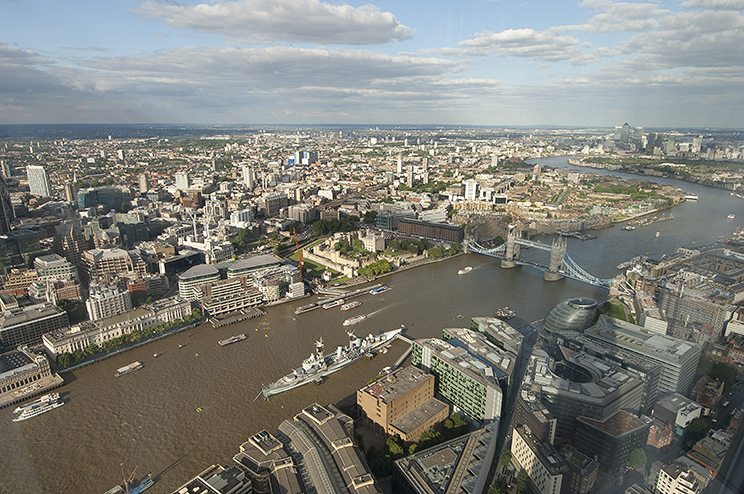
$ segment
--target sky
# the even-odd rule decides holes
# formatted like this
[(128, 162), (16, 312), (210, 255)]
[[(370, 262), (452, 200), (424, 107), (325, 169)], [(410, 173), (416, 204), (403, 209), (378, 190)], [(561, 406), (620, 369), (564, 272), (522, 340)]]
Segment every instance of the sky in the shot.
[(234, 0), (230, 1), (150, 0), (0, 0), (0, 124), (113, 123), (234, 124), (365, 124), (611, 127), (625, 123), (650, 128), (744, 128), (744, 0), (678, 0), (653, 2), (585, 1), (428, 0), (325, 2), (321, 0)]

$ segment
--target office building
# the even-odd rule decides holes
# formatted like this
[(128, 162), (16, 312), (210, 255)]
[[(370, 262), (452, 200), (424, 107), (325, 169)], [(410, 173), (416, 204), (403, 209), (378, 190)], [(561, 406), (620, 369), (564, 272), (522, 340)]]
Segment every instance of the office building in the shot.
[(489, 341), (504, 350), (512, 353), (520, 358), (522, 354), (522, 346), (523, 338), (522, 334), (503, 320), (493, 317), (471, 317), (470, 330), (477, 331), (483, 333)]
[(68, 182), (63, 184), (64, 196), (66, 202), (73, 204), (77, 204), (77, 190), (75, 186), (72, 182)]
[(89, 297), (85, 303), (88, 314), (91, 321), (95, 321), (112, 317), (132, 309), (131, 293), (127, 290), (122, 290), (113, 285), (91, 285)]
[(564, 458), (556, 451), (550, 443), (542, 441), (535, 437), (527, 427), (514, 428), (511, 447), (512, 458), (520, 468), (525, 470), (529, 477), (533, 492), (541, 494), (568, 494), (570, 489), (571, 470)]
[(251, 480), (254, 494), (269, 494), (273, 492), (285, 492), (290, 493), (301, 492), (303, 485), (292, 455), (288, 451), (283, 443), (267, 431), (263, 430), (255, 434), (240, 446), (240, 452), (233, 457), (234, 463), (245, 472)]
[(172, 494), (250, 494), (253, 492), (251, 480), (242, 469), (236, 466), (226, 468), (220, 465), (212, 465), (206, 469), (188, 482), (175, 490)]
[(593, 489), (598, 476), (599, 468), (599, 463), (595, 460), (582, 453), (572, 446), (567, 444), (560, 450), (560, 454), (566, 462), (571, 471), (569, 491), (568, 489), (569, 494), (589, 494)]
[(649, 425), (625, 410), (621, 410), (605, 420), (597, 420), (582, 416), (576, 418), (572, 444), (579, 451), (590, 457), (597, 457), (601, 471), (614, 472), (626, 465), (631, 452), (637, 448), (643, 448), (647, 442)]
[(78, 208), (82, 210), (95, 207), (102, 205), (108, 211), (114, 210), (119, 212), (125, 199), (123, 191), (116, 187), (99, 187), (95, 188), (83, 189), (78, 192), (77, 196)]
[(676, 462), (665, 466), (660, 469), (656, 481), (654, 488), (655, 494), (698, 494), (702, 492), (703, 487), (698, 480), (692, 470)]
[(31, 195), (43, 197), (51, 197), (52, 193), (51, 182), (47, 171), (44, 166), (34, 165), (29, 165), (27, 168), (27, 174), (29, 187)]
[[(640, 407), (643, 391), (643, 381), (633, 372), (623, 368), (616, 363), (601, 360), (582, 352), (573, 354), (555, 363), (544, 351), (535, 350), (531, 356), (521, 391), (525, 391), (538, 393), (541, 401), (557, 420), (556, 435), (566, 438), (570, 437), (576, 424), (576, 417), (583, 415), (602, 422), (621, 410), (631, 410), (636, 414)], [(531, 400), (524, 398), (525, 404)]]
[(54, 252), (64, 258), (69, 262), (79, 268), (82, 266), (82, 256), (84, 252), (92, 247), (92, 243), (89, 243), (84, 236), (82, 230), (76, 222), (69, 222), (63, 223), (55, 227), (55, 231), (53, 245)]
[(101, 346), (103, 343), (130, 333), (135, 330), (146, 331), (164, 323), (171, 323), (190, 315), (192, 311), (191, 303), (178, 297), (169, 297), (131, 310), (113, 317), (96, 321), (85, 321), (75, 326), (61, 328), (45, 333), (42, 340), (45, 350), (50, 357), (54, 359), (62, 353), (71, 353), (77, 350), (82, 350), (91, 345)]
[(416, 220), (411, 218), (399, 218), (397, 226), (399, 233), (449, 242), (464, 242), (464, 228), (460, 225), (452, 225), (440, 223), (434, 223)]
[(255, 186), (255, 181), (256, 179), (255, 172), (252, 167), (245, 165), (241, 168), (242, 172), (242, 177), (244, 185), (249, 189), (253, 189)]
[(194, 294), (196, 299), (201, 301), (202, 309), (203, 313), (212, 316), (217, 316), (254, 306), (260, 304), (263, 300), (263, 293), (244, 277), (216, 281), (196, 286), (192, 288)]
[(653, 414), (655, 418), (670, 426), (678, 436), (682, 437), (685, 430), (694, 419), (700, 417), (702, 409), (700, 404), (678, 393), (674, 393), (661, 399), (655, 404)]
[(435, 396), (453, 406), (454, 411), (460, 412), (466, 420), (478, 426), (500, 420), (502, 409), (502, 391), (498, 382), (497, 371), (493, 366), (470, 354), (467, 349), (435, 338), (414, 340), (412, 352), (412, 363), (426, 372), (435, 375)]
[(34, 346), (41, 343), (43, 334), (69, 325), (68, 316), (65, 311), (53, 304), (44, 303), (5, 311), (0, 317), (0, 345), (3, 349), (8, 350), (24, 345)]
[[(489, 341), (484, 334), (464, 328), (445, 328), (442, 333), (444, 340), (456, 347), (466, 349), (469, 354), (473, 356), (484, 365), (490, 367), (493, 372), (493, 376), (498, 382), (503, 392), (506, 392), (508, 386), (512, 381), (517, 361), (516, 355), (497, 346)], [(479, 364), (476, 360), (476, 366)]]
[(478, 182), (473, 179), (469, 179), (464, 182), (465, 184), (465, 191), (464, 196), (467, 201), (477, 201), (477, 196)]
[(0, 408), (11, 406), (39, 395), (64, 384), (64, 380), (51, 370), (48, 359), (41, 353), (37, 353), (26, 347), (22, 347), (0, 354)]
[(40, 281), (52, 280), (53, 281), (58, 280), (75, 279), (79, 278), (76, 266), (71, 263), (61, 256), (57, 254), (49, 254), (51, 255), (41, 256), (34, 259), (34, 266)]
[(15, 212), (10, 198), (10, 194), (4, 177), (0, 177), (0, 235), (8, 234), (12, 228), (12, 223), (15, 217)]
[(175, 174), (175, 182), (176, 188), (182, 192), (187, 191), (191, 185), (190, 180), (190, 175), (186, 172), (182, 171)]
[(220, 273), (214, 266), (207, 264), (200, 264), (192, 267), (178, 276), (179, 297), (189, 301), (193, 301), (197, 300), (197, 293), (194, 289), (205, 284), (215, 282), (220, 280)]
[(557, 425), (557, 420), (547, 408), (540, 400), (540, 393), (535, 391), (529, 387), (523, 387), (517, 396), (514, 406), (514, 412), (513, 423), (518, 426), (526, 426), (541, 441), (554, 444)]
[(449, 414), (449, 407), (434, 397), (434, 376), (412, 366), (398, 370), (357, 391), (357, 404), (369, 421), (377, 425), (380, 431), (388, 435), (399, 434), (401, 439), (406, 442), (417, 442), (424, 431), (446, 420)]
[(596, 340), (607, 346), (616, 348), (660, 364), (662, 368), (658, 386), (659, 393), (688, 393), (693, 384), (696, 370), (701, 354), (701, 348), (693, 343), (683, 341), (675, 338), (646, 331), (636, 325), (602, 315), (596, 325), (584, 332)]
[(239, 260), (230, 265), (227, 270), (227, 278), (248, 277), (254, 278), (259, 277), (269, 268), (281, 266), (283, 262), (281, 258), (268, 254), (254, 256), (246, 259)]
[(395, 461), (393, 471), (393, 492), (407, 494), (430, 494), (434, 493), (451, 494), (487, 492), (488, 488), (486, 482), (490, 480), (489, 473), (495, 454), (498, 424), (494, 422), (471, 433), (421, 451)]
[(148, 191), (149, 187), (147, 176), (145, 173), (142, 173), (138, 175), (138, 184), (141, 196), (142, 195), (146, 195), (144, 194)]
[(590, 327), (596, 316), (597, 301), (589, 298), (575, 298), (564, 301), (557, 305), (550, 311), (543, 324), (543, 328), (548, 334), (552, 334), (557, 331), (571, 330), (580, 332)]
[(139, 255), (137, 251), (128, 251), (117, 248), (99, 248), (90, 250), (84, 252), (81, 260), (85, 277), (89, 283), (107, 283), (117, 277), (124, 276), (143, 276), (146, 272), (146, 265)]

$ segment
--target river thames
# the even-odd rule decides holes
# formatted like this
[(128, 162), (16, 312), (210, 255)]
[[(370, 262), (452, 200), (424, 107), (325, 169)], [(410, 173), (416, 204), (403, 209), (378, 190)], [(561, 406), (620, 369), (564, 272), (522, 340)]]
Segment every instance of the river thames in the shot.
[[(25, 422), (11, 423), (12, 407), (0, 411), (0, 493), (28, 494), (49, 493), (102, 493), (122, 481), (122, 464), (128, 475), (138, 464), (137, 478), (152, 472), (157, 482), (148, 492), (169, 493), (214, 463), (229, 465), (242, 442), (263, 428), (274, 432), (280, 423), (311, 403), (331, 404), (353, 394), (384, 367), (392, 364), (405, 349), (403, 342), (394, 342), (391, 353), (362, 361), (328, 377), (321, 386), (309, 385), (266, 399), (258, 397), (263, 386), (289, 372), (313, 351), (315, 341), (322, 337), (327, 353), (349, 341), (341, 322), (352, 315), (366, 314), (368, 318), (352, 327), (358, 336), (375, 333), (406, 325), (408, 338), (439, 337), (445, 327), (468, 327), (471, 316), (491, 316), (496, 309), (509, 305), (526, 322), (544, 317), (554, 305), (570, 297), (604, 297), (606, 290), (568, 279), (548, 283), (542, 280), (542, 272), (527, 266), (503, 271), (496, 259), (474, 253), (398, 273), (380, 280), (393, 289), (380, 295), (359, 297), (364, 305), (347, 313), (334, 309), (295, 315), (293, 309), (309, 300), (268, 308), (266, 316), (216, 330), (204, 325), (66, 374), (66, 383), (60, 390), (66, 406)], [(618, 274), (616, 264), (642, 253), (656, 259), (679, 248), (711, 244), (720, 236), (729, 236), (744, 218), (744, 201), (724, 190), (655, 178), (656, 182), (670, 183), (699, 197), (699, 201), (689, 201), (673, 209), (674, 219), (627, 232), (615, 227), (598, 231), (596, 240), (569, 239), (567, 253), (586, 270), (597, 277), (610, 278)], [(142, 370), (114, 380), (114, 370), (137, 360), (146, 364)], [(220, 348), (217, 341), (244, 332), (249, 339)], [(563, 157), (539, 160), (544, 165), (571, 168)], [(549, 253), (529, 252), (546, 264)], [(473, 266), (471, 273), (458, 275), (458, 268)], [(549, 244), (550, 236), (539, 239)]]

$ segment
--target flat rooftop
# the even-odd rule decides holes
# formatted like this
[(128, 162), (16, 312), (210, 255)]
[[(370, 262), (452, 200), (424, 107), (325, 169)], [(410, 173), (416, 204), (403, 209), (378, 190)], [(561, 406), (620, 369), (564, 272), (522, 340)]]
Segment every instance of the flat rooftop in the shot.
[(586, 417), (580, 416), (577, 419), (616, 438), (627, 434), (646, 426), (646, 423), (624, 410), (620, 410), (603, 422)]
[(413, 366), (408, 366), (397, 371), (379, 380), (363, 389), (362, 392), (366, 393), (387, 403), (394, 401), (434, 377)]

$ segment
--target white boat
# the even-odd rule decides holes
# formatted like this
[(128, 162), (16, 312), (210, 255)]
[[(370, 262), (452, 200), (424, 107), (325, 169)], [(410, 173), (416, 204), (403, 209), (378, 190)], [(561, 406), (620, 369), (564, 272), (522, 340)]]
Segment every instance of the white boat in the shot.
[(322, 308), (327, 310), (328, 309), (340, 306), (344, 304), (345, 303), (344, 299), (337, 299), (337, 300), (323, 304)]
[(14, 410), (13, 414), (21, 414), (24, 410), (29, 409), (36, 405), (42, 404), (46, 402), (55, 401), (60, 397), (58, 393), (55, 392), (42, 396), (36, 400), (27, 404), (19, 406)]
[(225, 346), (236, 342), (241, 341), (247, 338), (247, 334), (238, 334), (240, 335), (236, 335), (224, 340), (221, 340), (217, 343), (221, 346)]
[(114, 376), (115, 377), (119, 377), (136, 371), (140, 369), (145, 365), (140, 362), (136, 361), (133, 363), (118, 369)]
[(466, 266), (458, 271), (459, 276), (460, 275), (468, 273), (473, 269), (471, 266)]
[(341, 306), (340, 310), (343, 311), (347, 311), (360, 306), (362, 305), (362, 301), (352, 301)]
[(658, 230), (655, 234), (655, 237), (658, 237), (656, 238), (660, 237), (660, 233)]
[(366, 315), (362, 314), (360, 315), (354, 316), (347, 319), (343, 322), (343, 325), (346, 326), (353, 325), (365, 319), (366, 319)]
[(377, 295), (381, 293), (383, 293), (391, 289), (390, 287), (384, 285), (380, 287), (372, 290), (368, 293), (371, 295)]
[(729, 214), (727, 217), (727, 219), (731, 220), (735, 219), (735, 214)]
[(23, 410), (18, 417), (15, 418), (11, 421), (16, 422), (23, 421), (37, 416), (47, 412), (64, 405), (64, 402), (58, 399), (56, 399), (32, 405), (31, 407)]

